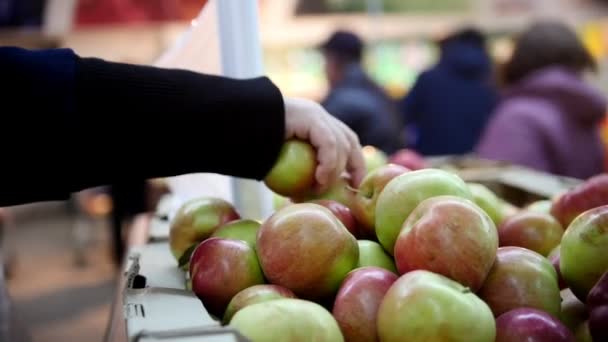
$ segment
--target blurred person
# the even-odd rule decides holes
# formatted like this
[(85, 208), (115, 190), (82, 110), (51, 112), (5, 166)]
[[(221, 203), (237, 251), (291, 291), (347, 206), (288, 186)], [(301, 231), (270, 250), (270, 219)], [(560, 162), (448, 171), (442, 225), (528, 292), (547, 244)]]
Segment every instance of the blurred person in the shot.
[(492, 73), (492, 60), (485, 48), (485, 39), (482, 33), (472, 28), (465, 28), (450, 35), (439, 42), (440, 56), (438, 63), (428, 70), (422, 72), (408, 93), (400, 102), (400, 109), (406, 126), (413, 138), (410, 142), (412, 148), (424, 155), (458, 155), (472, 152), (496, 104), (498, 96)]
[[(358, 138), (347, 126), (327, 113), (321, 106), (311, 101), (286, 97), (267, 77), (240, 79), (201, 74), (189, 71), (110, 62), (95, 58), (82, 58), (69, 49), (57, 49), (32, 51), (13, 47), (0, 47), (0, 71), (3, 83), (2, 101), (5, 115), (0, 143), (5, 147), (0, 182), (0, 207), (43, 201), (66, 200), (73, 193), (84, 189), (127, 181), (175, 176), (188, 173), (209, 172), (259, 180), (263, 179), (273, 166), (285, 139), (296, 138), (310, 142), (317, 150), (318, 164), (315, 175), (319, 191), (324, 191), (345, 171), (350, 173), (353, 186), (357, 186), (366, 171)], [(9, 304), (0, 271), (0, 340), (8, 341)], [(87, 142), (81, 146), (85, 152), (74, 153), (73, 141)]]
[(479, 157), (510, 162), (553, 174), (585, 179), (601, 172), (603, 168), (604, 153), (599, 131), (600, 122), (605, 118), (607, 104), (605, 96), (585, 80), (586, 71), (596, 71), (596, 63), (574, 31), (564, 24), (553, 21), (544, 21), (533, 24), (517, 38), (513, 54), (502, 70), (502, 81), (506, 88), (502, 98), (477, 148)]
[(366, 73), (361, 65), (364, 46), (362, 40), (352, 32), (342, 31), (336, 31), (319, 47), (324, 55), (326, 76), (329, 84), (329, 91), (322, 103), (325, 109), (356, 132), (362, 145), (372, 145), (389, 154), (394, 152), (403, 146), (401, 136), (402, 132), (394, 102), (379, 85), (374, 82)]

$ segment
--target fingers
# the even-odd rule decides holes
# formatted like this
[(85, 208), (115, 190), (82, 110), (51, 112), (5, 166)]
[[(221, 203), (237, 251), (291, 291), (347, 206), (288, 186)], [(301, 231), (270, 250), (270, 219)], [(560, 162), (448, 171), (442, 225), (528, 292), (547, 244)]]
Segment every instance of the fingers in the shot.
[(338, 139), (332, 130), (327, 126), (323, 126), (326, 128), (319, 128), (311, 130), (310, 138), (311, 142), (317, 149), (317, 158), (318, 164), (315, 176), (318, 184), (318, 191), (322, 192), (326, 190), (335, 178), (336, 168), (336, 162), (338, 158)]

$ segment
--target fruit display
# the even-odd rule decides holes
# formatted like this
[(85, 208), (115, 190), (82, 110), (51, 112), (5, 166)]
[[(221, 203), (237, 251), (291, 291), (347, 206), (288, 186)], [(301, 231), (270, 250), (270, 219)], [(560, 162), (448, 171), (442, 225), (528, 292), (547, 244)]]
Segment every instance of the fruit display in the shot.
[(369, 171), (359, 186), (352, 185), (348, 175), (343, 175), (324, 193), (318, 193), (314, 175), (316, 164), (315, 148), (294, 139), (286, 143), (275, 166), (264, 182), (282, 202), (266, 219), (241, 217), (231, 203), (215, 198), (201, 198), (184, 203), (172, 220), (169, 245), (176, 260), (176, 267), (186, 268), (192, 292), (221, 325), (235, 329), (252, 341), (488, 341), (607, 341), (608, 313), (608, 197), (603, 201), (604, 176), (598, 176), (554, 198), (516, 207), (491, 190), (498, 188), (464, 180), (457, 174), (423, 164), (405, 167), (394, 163), (379, 151), (367, 147)]

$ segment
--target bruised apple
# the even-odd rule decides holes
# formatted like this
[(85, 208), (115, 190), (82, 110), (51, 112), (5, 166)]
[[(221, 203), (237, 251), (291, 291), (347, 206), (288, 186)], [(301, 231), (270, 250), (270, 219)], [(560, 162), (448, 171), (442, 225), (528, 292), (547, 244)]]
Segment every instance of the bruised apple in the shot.
[(494, 223), (484, 211), (471, 201), (453, 196), (438, 196), (424, 200), (414, 209), (405, 222), (396, 242), (394, 251), (396, 264), (400, 275), (414, 270), (423, 269), (446, 276), (475, 291), (479, 289), (483, 283), (495, 260), (498, 246), (498, 237)]
[(478, 294), (490, 307), (496, 317), (510, 310), (523, 307), (536, 308), (559, 318), (561, 297), (555, 270), (549, 261), (541, 255), (533, 251), (519, 247), (499, 247), (497, 253), (497, 258), (484, 283)]
[(433, 197), (444, 195), (452, 195), (472, 200), (472, 195), (466, 183), (458, 176), (449, 172), (437, 169), (424, 169), (405, 173), (392, 179), (381, 192), (376, 205), (376, 213), (375, 226), (377, 238), (388, 253), (393, 254), (395, 242), (405, 221), (413, 210), (424, 200)]
[(359, 253), (357, 240), (327, 208), (313, 203), (293, 204), (276, 212), (263, 223), (258, 233), (257, 240), (257, 251), (264, 274), (271, 283), (285, 287), (293, 291), (299, 298), (310, 299), (324, 299), (335, 294), (345, 276), (358, 265)]
[(561, 254), (560, 259), (560, 269), (565, 282), (575, 295), (582, 301), (586, 301), (588, 293), (606, 271), (608, 271), (608, 205), (604, 205), (587, 211), (577, 217), (568, 227), (562, 239), (560, 249)]
[(285, 142), (280, 150), (278, 158), (273, 167), (264, 179), (266, 186), (278, 195), (289, 197), (297, 196), (306, 192), (313, 188), (315, 181), (315, 173), (317, 164), (316, 157), (316, 152), (312, 145), (306, 142), (296, 139), (292, 139)]
[(212, 235), (215, 230), (228, 222), (239, 219), (240, 217), (233, 205), (223, 199), (207, 197), (190, 200), (182, 205), (177, 212), (170, 225), (169, 242), (172, 254), (178, 262), (179, 266), (186, 270), (188, 269), (188, 264), (192, 251), (199, 243)]
[(393, 164), (388, 164), (380, 167), (367, 175), (360, 184), (355, 196), (352, 207), (353, 213), (359, 224), (365, 236), (375, 238), (375, 211), (378, 198), (380, 194), (388, 182), (394, 178), (409, 171), (409, 170), (401, 166)]
[(389, 288), (398, 279), (397, 275), (384, 269), (376, 267), (363, 267), (352, 270), (344, 280), (336, 297), (332, 312), (341, 329), (346, 341), (355, 342), (368, 342), (378, 341), (376, 320), (379, 306)]
[(228, 305), (224, 315), (224, 324), (228, 324), (236, 312), (247, 306), (258, 303), (283, 298), (295, 298), (293, 292), (281, 286), (269, 284), (253, 285), (245, 289), (236, 294), (231, 300)]
[(523, 211), (506, 219), (498, 228), (500, 246), (518, 246), (532, 250), (546, 257), (556, 246), (560, 244), (564, 230), (561, 225), (554, 217), (549, 214), (529, 211)]

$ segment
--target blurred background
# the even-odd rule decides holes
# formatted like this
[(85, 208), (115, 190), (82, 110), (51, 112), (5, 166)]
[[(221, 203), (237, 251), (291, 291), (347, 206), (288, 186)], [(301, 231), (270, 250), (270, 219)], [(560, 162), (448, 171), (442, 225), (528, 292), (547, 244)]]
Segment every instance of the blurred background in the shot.
[[(484, 34), (492, 64), (498, 66), (509, 59), (514, 48), (514, 37), (538, 18), (554, 18), (570, 26), (597, 64), (598, 72), (586, 80), (608, 95), (608, 1), (594, 0), (268, 0), (259, 0), (260, 31), (266, 72), (288, 96), (301, 96), (321, 101), (332, 88), (326, 73), (327, 61), (320, 46), (338, 29), (355, 33), (365, 44), (361, 60), (362, 68), (390, 99), (398, 102), (407, 96), (422, 73), (440, 60), (439, 43), (461, 27), (474, 26)], [(2, 251), (9, 288), (19, 320), (34, 341), (101, 341), (107, 325), (118, 272), (112, 214), (114, 201), (105, 189), (93, 189), (76, 195), (68, 202), (36, 204), (3, 209)], [(180, 37), (191, 26), (205, 4), (205, 0), (0, 0), (0, 45), (10, 45), (36, 49), (70, 47), (83, 56), (93, 56), (115, 61), (140, 64), (154, 64)], [(166, 191), (162, 183), (148, 183), (147, 188), (146, 209), (153, 208), (159, 195)], [(432, 95), (439, 101), (445, 93), (437, 92)], [(414, 141), (415, 131), (405, 140)]]

